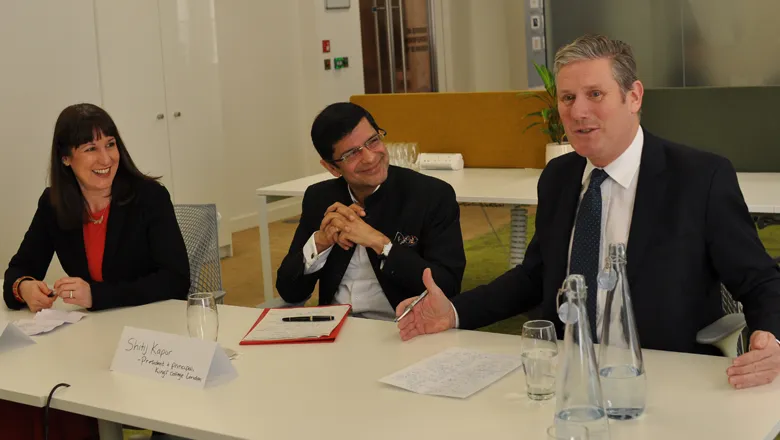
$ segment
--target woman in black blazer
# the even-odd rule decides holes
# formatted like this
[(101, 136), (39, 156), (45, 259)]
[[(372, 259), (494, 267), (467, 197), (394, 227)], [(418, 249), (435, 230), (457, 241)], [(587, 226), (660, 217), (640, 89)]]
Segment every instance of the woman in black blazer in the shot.
[[(50, 307), (59, 296), (65, 303), (78, 305), (91, 310), (140, 305), (162, 300), (186, 298), (190, 283), (188, 259), (184, 242), (177, 223), (169, 193), (157, 180), (140, 172), (133, 162), (112, 119), (103, 109), (91, 104), (76, 104), (63, 109), (56, 123), (51, 153), (50, 184), (39, 199), (37, 211), (16, 255), (12, 258), (4, 277), (3, 295), (7, 306), (12, 309), (30, 308), (33, 312)], [(57, 280), (51, 288), (43, 281), (55, 251), (68, 277)]]

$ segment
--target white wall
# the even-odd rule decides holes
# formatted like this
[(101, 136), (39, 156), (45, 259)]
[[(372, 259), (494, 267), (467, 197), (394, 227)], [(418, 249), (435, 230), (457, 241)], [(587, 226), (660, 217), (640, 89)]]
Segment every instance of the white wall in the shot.
[[(133, 2), (109, 0), (97, 0), (95, 4), (95, 23), (97, 30), (101, 91), (104, 109), (111, 115), (133, 160), (145, 174), (161, 177), (161, 181), (174, 195), (168, 124), (173, 118), (166, 106), (166, 96), (160, 25), (157, 0), (138, 0)], [(158, 114), (169, 119), (157, 119)]]
[(528, 68), (526, 30), (526, 21), (522, 19), (526, 13), (526, 1), (516, 0), (504, 0), (505, 10), (504, 16), (507, 39), (508, 60), (509, 72), (509, 84), (511, 89), (526, 89), (528, 86)]
[[(358, 4), (355, 0), (349, 10), (325, 11), (324, 0), (306, 0), (271, 2), (252, 0), (217, 0), (216, 9), (226, 160), (228, 195), (225, 216), (233, 232), (257, 225), (254, 189), (323, 171), (309, 137), (311, 123), (318, 112), (332, 102), (349, 100), (350, 96), (364, 93)], [(323, 59), (348, 56), (351, 67), (341, 70), (324, 71)], [(321, 54), (322, 39), (330, 39), (332, 50), (330, 54)]]
[[(79, 26), (73, 24), (95, 20), (92, 0), (73, 0), (66, 2), (30, 2), (26, 0), (3, 0), (0, 4), (0, 110), (0, 149), (3, 153), (3, 165), (0, 174), (0, 204), (3, 208), (2, 226), (0, 230), (0, 278), (7, 267), (7, 263), (16, 252), (36, 210), (38, 200), (47, 183), (47, 176), (54, 124), (61, 110), (76, 102), (90, 102), (101, 106), (101, 99), (95, 31), (93, 25)], [(55, 258), (45, 280), (52, 282), (64, 274)], [(72, 46), (84, 49), (73, 51)]]
[(293, 2), (270, 2), (251, 0), (217, 0), (216, 5), (216, 19), (222, 103), (227, 196), (224, 216), (233, 231), (254, 223), (255, 199), (252, 189), (300, 176), (301, 149), (299, 145), (299, 107), (296, 97), (300, 86), (290, 65), (290, 54), (297, 54), (297, 8)]
[[(215, 9), (218, 59), (226, 175), (221, 178), (200, 173), (204, 182), (224, 183), (227, 195), (221, 214), (231, 232), (257, 224), (255, 188), (323, 171), (309, 137), (310, 126), (315, 114), (331, 102), (348, 100), (351, 95), (364, 93), (358, 4), (355, 0), (349, 10), (325, 11), (324, 0), (268, 1), (246, 0), (216, 0)], [(4, 152), (5, 164), (0, 175), (0, 204), (7, 208), (0, 229), (0, 265), (5, 266), (17, 249), (35, 211), (37, 200), (45, 187), (53, 127), (57, 116), (64, 107), (77, 102), (89, 102), (103, 106), (98, 36), (95, 30), (94, 0), (49, 1), (5, 0), (0, 3), (0, 64), (0, 151)], [(338, 71), (324, 71), (322, 60), (326, 57), (348, 56), (351, 67)], [(55, 258), (46, 280), (53, 280), (64, 274)], [(330, 39), (334, 51), (327, 56), (321, 53), (321, 39)], [(143, 142), (143, 133), (122, 133), (135, 144)], [(121, 116), (121, 109), (112, 109)]]
[[(311, 143), (309, 132), (312, 121), (323, 108), (332, 103), (342, 101), (348, 101), (351, 96), (364, 93), (363, 62), (358, 0), (352, 1), (350, 9), (325, 10), (324, 0), (298, 0), (299, 9), (301, 70), (305, 93), (301, 95), (302, 117), (301, 123), (305, 132), (304, 140), (306, 156), (304, 167), (307, 175), (324, 171), (319, 162), (320, 158)], [(325, 71), (323, 65), (323, 60), (327, 58), (345, 57), (349, 58), (349, 67), (345, 69)], [(322, 40), (330, 40), (331, 50), (330, 54), (323, 54), (321, 48)]]
[(509, 85), (509, 55), (507, 30), (504, 11), (504, 1), (483, 1), (471, 5), (470, 24), (473, 30), (470, 43), (471, 55), (471, 67), (474, 73), (473, 80), (473, 86), (475, 91), (497, 91), (506, 90)]
[(525, 39), (525, 2), (520, 0), (434, 0), (436, 23), (437, 49), (440, 90), (451, 92), (475, 92), (526, 89), (528, 83), (527, 79)]

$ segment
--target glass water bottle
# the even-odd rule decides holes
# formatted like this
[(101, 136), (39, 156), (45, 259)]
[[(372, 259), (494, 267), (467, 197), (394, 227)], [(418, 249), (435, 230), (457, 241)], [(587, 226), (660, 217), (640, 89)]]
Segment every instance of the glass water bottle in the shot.
[(623, 242), (609, 245), (609, 255), (604, 270), (599, 277), (599, 287), (607, 291), (603, 319), (603, 323), (599, 353), (599, 374), (608, 418), (623, 420), (638, 418), (644, 411), (646, 403), (646, 378), (641, 349), (634, 316), (626, 270), (626, 247)]
[(609, 430), (598, 373), (586, 304), (587, 289), (584, 276), (574, 274), (567, 277), (562, 288), (566, 301), (559, 310), (559, 316), (565, 324), (564, 345), (562, 356), (559, 355), (559, 367), (557, 381), (557, 394), (554, 424), (559, 431), (576, 426), (585, 426), (588, 430), (590, 440), (609, 440)]

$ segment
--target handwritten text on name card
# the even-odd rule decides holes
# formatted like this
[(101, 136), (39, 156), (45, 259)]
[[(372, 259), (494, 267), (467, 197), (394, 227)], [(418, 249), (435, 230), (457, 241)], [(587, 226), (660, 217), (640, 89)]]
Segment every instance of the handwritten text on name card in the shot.
[(139, 354), (138, 361), (143, 366), (147, 366), (154, 367), (154, 371), (163, 379), (170, 375), (178, 380), (192, 380), (198, 382), (203, 381), (203, 378), (195, 374), (195, 368), (190, 364), (182, 364), (171, 360), (174, 350), (161, 346), (159, 342), (153, 340), (150, 344), (132, 337), (127, 340), (125, 351), (135, 352)]
[(111, 370), (172, 382), (177, 382), (196, 387), (203, 387), (211, 376), (230, 374), (235, 372), (222, 349), (214, 342), (143, 329), (125, 327), (116, 350)]

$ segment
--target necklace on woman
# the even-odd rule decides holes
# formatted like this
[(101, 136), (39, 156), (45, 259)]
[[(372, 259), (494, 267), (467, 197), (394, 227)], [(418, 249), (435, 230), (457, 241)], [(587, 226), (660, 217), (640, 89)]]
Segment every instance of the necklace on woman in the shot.
[(109, 205), (104, 208), (101, 210), (97, 212), (100, 213), (100, 217), (96, 219), (97, 218), (93, 217), (92, 212), (88, 213), (89, 219), (89, 221), (93, 224), (102, 224), (103, 220), (104, 220), (105, 212), (108, 208), (111, 205)]

